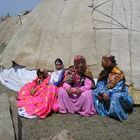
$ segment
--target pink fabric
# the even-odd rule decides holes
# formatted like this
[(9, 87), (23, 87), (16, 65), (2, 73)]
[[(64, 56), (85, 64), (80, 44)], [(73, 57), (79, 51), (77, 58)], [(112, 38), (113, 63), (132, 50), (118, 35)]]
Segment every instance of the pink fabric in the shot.
[(85, 85), (80, 88), (82, 92), (83, 92), (92, 88), (93, 86), (93, 82), (87, 78), (85, 78), (84, 84)]
[(62, 113), (70, 113), (75, 114), (73, 113), (78, 113), (83, 116), (88, 116), (96, 114), (96, 113), (95, 109), (93, 105), (92, 92), (91, 87), (92, 89), (92, 84), (93, 84), (91, 80), (87, 78), (85, 78), (84, 84), (85, 85), (80, 87), (80, 88), (82, 92), (80, 96), (75, 94), (76, 88), (77, 87), (72, 87), (73, 94), (72, 95), (68, 95), (67, 91), (65, 90), (71, 87), (68, 83), (64, 83), (62, 89), (61, 87), (58, 92), (58, 96), (59, 112)]
[(85, 60), (84, 56), (78, 55), (76, 57), (75, 55), (74, 62), (74, 63), (78, 63), (78, 61), (82, 60), (86, 62), (86, 58)]
[[(39, 118), (44, 118), (49, 115), (50, 112), (52, 111), (56, 112), (58, 111), (57, 94), (57, 89), (56, 87), (52, 85), (48, 85), (49, 81), (49, 77), (48, 77), (39, 85), (36, 84), (37, 79), (36, 79), (32, 82), (31, 83), (27, 83), (26, 85), (22, 87), (18, 94), (17, 101), (17, 105), (19, 108), (24, 107), (26, 111), (29, 115), (35, 115), (41, 117)], [(31, 95), (30, 92), (31, 88), (32, 88), (34, 87), (36, 91), (35, 91), (34, 95)]]

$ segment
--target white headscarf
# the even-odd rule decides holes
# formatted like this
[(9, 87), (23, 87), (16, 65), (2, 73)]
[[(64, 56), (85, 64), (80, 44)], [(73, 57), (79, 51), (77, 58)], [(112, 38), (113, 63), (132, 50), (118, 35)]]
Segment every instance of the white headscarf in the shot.
[[(63, 68), (62, 70), (56, 70), (55, 65), (54, 63), (54, 67), (55, 71), (51, 74), (50, 83), (51, 84), (55, 84), (53, 83), (58, 82), (59, 78), (59, 77), (63, 71), (64, 69), (64, 65)], [(62, 62), (63, 66), (64, 64), (64, 62), (61, 58)]]
[(56, 82), (58, 82), (59, 78), (59, 77), (63, 71), (64, 70), (57, 70), (59, 71), (54, 71), (51, 75), (50, 83), (53, 84)]

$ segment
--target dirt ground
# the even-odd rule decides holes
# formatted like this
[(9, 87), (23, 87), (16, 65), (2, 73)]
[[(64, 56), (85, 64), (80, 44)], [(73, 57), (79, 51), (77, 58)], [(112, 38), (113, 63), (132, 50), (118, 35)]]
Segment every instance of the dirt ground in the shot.
[[(102, 117), (98, 115), (96, 115), (92, 117), (82, 117), (77, 114), (78, 115), (73, 115), (69, 114), (65, 115), (59, 114), (51, 114), (50, 116), (43, 120), (37, 118), (33, 119), (27, 119), (19, 117), (19, 133), (18, 131), (19, 136), (19, 140), (51, 140), (53, 136), (59, 133), (64, 130), (69, 130), (72, 135), (73, 135), (74, 139), (75, 140), (139, 140), (140, 138), (140, 107), (134, 107), (134, 113), (130, 114), (128, 119), (122, 122), (117, 121), (113, 119), (106, 117)], [(16, 96), (17, 93), (11, 90), (0, 84), (0, 93), (6, 93), (10, 96), (8, 97), (15, 96)], [(17, 111), (13, 112), (14, 113)]]

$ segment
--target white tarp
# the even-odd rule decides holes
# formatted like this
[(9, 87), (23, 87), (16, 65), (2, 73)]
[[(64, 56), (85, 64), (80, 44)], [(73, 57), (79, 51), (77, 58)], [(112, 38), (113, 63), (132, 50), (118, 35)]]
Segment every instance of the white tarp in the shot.
[(20, 89), (25, 83), (30, 82), (34, 79), (36, 78), (36, 70), (33, 70), (31, 71), (24, 68), (22, 68), (17, 65), (8, 69), (2, 69), (1, 67), (0, 72), (0, 80), (2, 84), (11, 89), (15, 91), (19, 91)]

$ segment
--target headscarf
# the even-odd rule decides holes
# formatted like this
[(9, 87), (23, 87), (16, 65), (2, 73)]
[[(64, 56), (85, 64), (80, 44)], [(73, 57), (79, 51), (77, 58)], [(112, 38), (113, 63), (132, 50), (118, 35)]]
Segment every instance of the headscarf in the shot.
[(82, 63), (86, 63), (85, 64), (83, 72), (83, 75), (87, 77), (88, 78), (93, 79), (93, 76), (91, 71), (88, 67), (87, 69), (86, 61), (85, 57), (81, 55), (77, 55), (74, 59), (74, 64), (76, 64), (82, 60), (84, 62)]
[[(94, 84), (93, 76), (92, 73), (89, 68), (87, 68), (86, 64), (86, 60), (84, 56), (80, 55), (77, 55), (74, 59), (74, 66), (70, 66), (68, 71), (68, 75), (66, 79), (68, 80), (65, 80), (69, 82), (67, 83), (72, 83), (73, 82), (73, 78), (74, 78), (77, 72), (76, 67), (75, 69), (75, 65), (76, 65), (81, 61), (83, 61), (84, 65), (82, 72), (80, 75), (83, 77), (86, 77), (93, 81)], [(69, 76), (70, 74), (70, 78)]]
[(107, 62), (110, 61), (112, 64), (117, 65), (115, 58), (115, 56), (111, 55), (106, 55), (102, 57), (103, 60)]
[(102, 59), (107, 62), (109, 61), (111, 62), (110, 67), (110, 68), (102, 70), (100, 74), (99, 75), (98, 81), (103, 80), (103, 79), (107, 80), (107, 87), (110, 89), (114, 87), (120, 80), (125, 80), (125, 77), (123, 71), (122, 71), (116, 66), (117, 64), (115, 58), (115, 56), (110, 55), (108, 56), (103, 56)]
[[(79, 75), (83, 75), (86, 69), (86, 58), (85, 60), (84, 56), (80, 55), (77, 55), (74, 59), (74, 67), (76, 71)], [(77, 64), (82, 63), (83, 65), (83, 67), (81, 67)]]
[[(50, 83), (57, 86), (61, 83), (64, 77), (64, 66), (62, 70), (56, 70), (55, 68), (55, 70), (51, 75)], [(59, 58), (58, 57), (55, 61), (55, 65), (57, 61), (61, 63), (62, 63), (62, 66), (64, 64), (63, 60)]]
[(115, 56), (111, 55), (106, 55), (102, 57), (102, 61), (103, 59), (106, 63), (110, 63), (111, 62), (110, 68), (109, 66), (108, 69), (105, 69), (101, 71), (99, 75), (98, 80), (99, 81), (103, 79), (108, 77), (108, 75), (111, 71), (117, 64), (115, 58)]
[(82, 60), (85, 64), (86, 66), (86, 61), (85, 57), (81, 55), (76, 55), (78, 56), (75, 56), (74, 60), (74, 64), (76, 64), (80, 61)]
[(54, 63), (54, 71), (58, 71), (56, 69), (56, 64), (58, 61), (61, 65), (62, 63), (63, 70), (64, 68), (64, 62), (62, 58), (57, 58)]

